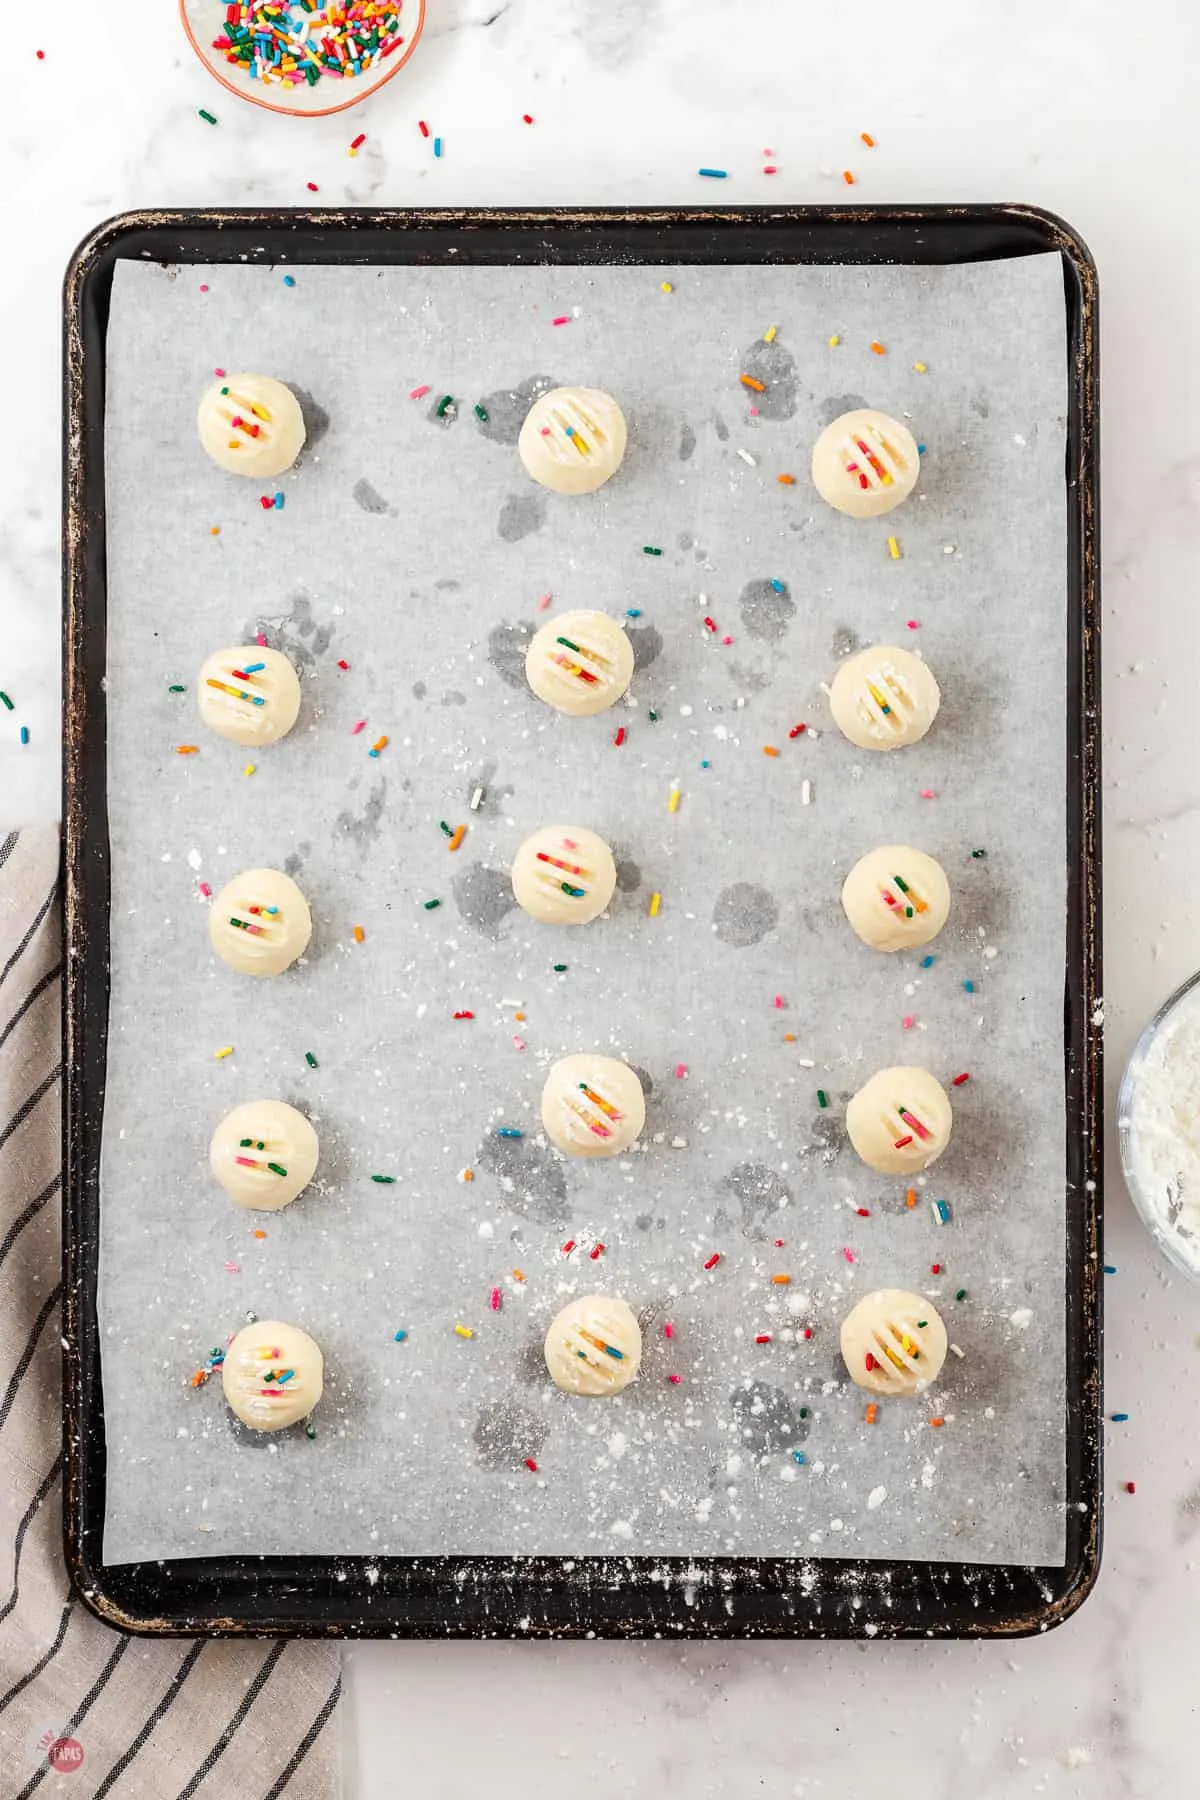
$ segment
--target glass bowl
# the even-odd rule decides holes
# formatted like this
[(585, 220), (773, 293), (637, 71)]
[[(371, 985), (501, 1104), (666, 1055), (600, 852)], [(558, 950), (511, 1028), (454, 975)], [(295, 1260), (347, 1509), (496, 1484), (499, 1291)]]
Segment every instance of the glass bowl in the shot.
[(1169, 1176), (1162, 1176), (1152, 1187), (1138, 1154), (1151, 1146), (1144, 1125), (1139, 1127), (1135, 1111), (1139, 1085), (1149, 1065), (1149, 1078), (1169, 1036), (1179, 1026), (1181, 1012), (1194, 1012), (1200, 1028), (1200, 970), (1172, 994), (1150, 1020), (1138, 1040), (1124, 1072), (1118, 1093), (1117, 1132), (1119, 1155), (1126, 1186), (1145, 1227), (1166, 1258), (1193, 1281), (1200, 1281), (1200, 1193), (1192, 1197), (1195, 1214), (1195, 1224), (1189, 1224)]
[(225, 52), (212, 44), (225, 28), (225, 0), (179, 0), (180, 18), (191, 46), (216, 80), (232, 95), (270, 111), (297, 116), (324, 116), (343, 111), (374, 94), (406, 64), (420, 40), (425, 18), (425, 0), (393, 0), (393, 8), (399, 14), (403, 41), (395, 51), (355, 78), (325, 78), (310, 84), (269, 83), (251, 77), (239, 67), (226, 61)]

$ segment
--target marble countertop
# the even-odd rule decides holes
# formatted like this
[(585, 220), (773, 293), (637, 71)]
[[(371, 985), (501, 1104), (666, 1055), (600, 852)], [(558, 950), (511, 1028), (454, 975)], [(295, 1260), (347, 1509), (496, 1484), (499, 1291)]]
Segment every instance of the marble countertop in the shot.
[[(0, 678), (32, 735), (27, 749), (0, 734), (0, 822), (57, 813), (59, 282), (72, 247), (101, 218), (138, 205), (309, 204), (312, 179), (322, 202), (388, 204), (846, 201), (840, 170), (853, 167), (861, 201), (1021, 200), (1061, 212), (1089, 241), (1101, 273), (1105, 460), (1106, 1001), (1110, 1093), (1142, 1021), (1200, 961), (1200, 766), (1194, 726), (1200, 667), (1200, 360), (1195, 351), (1200, 238), (1189, 225), (1200, 168), (1192, 88), (1200, 51), (1200, 14), (1189, 0), (1133, 9), (1126, 0), (1010, 0), (1000, 16), (954, 0), (823, 9), (776, 0), (429, 0), (429, 27), (414, 60), (376, 99), (340, 118), (291, 122), (236, 105), (192, 58), (168, 0), (136, 10), (96, 0), (81, 41), (74, 8), (22, 9), (0, 111), (5, 278), (0, 284), (8, 426), (0, 441)], [(1188, 1373), (1200, 1367), (1200, 1294), (1160, 1262), (1131, 1212), (1109, 1144), (1107, 1402), (1130, 1422), (1109, 1427), (1107, 1553), (1098, 1589), (1076, 1620), (1040, 1641), (978, 1645), (362, 1645), (349, 1650), (344, 1739), (347, 1796), (377, 1800), (404, 1785), (425, 1800), (478, 1791), (503, 1800), (547, 1800), (559, 1793), (839, 1797), (871, 1790), (1017, 1800), (1036, 1795), (1181, 1800), (1197, 1792), (1200, 1728), (1193, 1676), (1200, 1590), (1200, 1450)], [(445, 139), (436, 163), (415, 124), (423, 116)], [(731, 171), (717, 192), (694, 174), (701, 163)], [(345, 146), (362, 129), (368, 141), (352, 161)], [(758, 172), (769, 144), (779, 174)]]

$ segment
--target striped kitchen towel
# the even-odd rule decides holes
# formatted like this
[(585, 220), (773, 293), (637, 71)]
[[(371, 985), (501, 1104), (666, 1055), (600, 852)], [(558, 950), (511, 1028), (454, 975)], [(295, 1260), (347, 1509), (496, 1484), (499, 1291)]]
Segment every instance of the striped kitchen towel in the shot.
[(63, 1795), (72, 1800), (276, 1800), (328, 1800), (339, 1794), (337, 1708), (341, 1682), (339, 1648), (318, 1642), (152, 1640), (122, 1635), (97, 1621), (67, 1586), (61, 1546), (60, 1241), (60, 947), (56, 901), (59, 853), (56, 829), (0, 833), (0, 1800)]

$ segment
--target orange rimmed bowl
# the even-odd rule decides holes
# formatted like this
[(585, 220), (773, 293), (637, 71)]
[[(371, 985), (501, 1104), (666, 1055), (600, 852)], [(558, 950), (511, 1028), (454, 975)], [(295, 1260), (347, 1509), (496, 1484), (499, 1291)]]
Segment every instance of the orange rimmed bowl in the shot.
[(226, 0), (179, 0), (180, 19), (191, 46), (216, 80), (230, 93), (270, 111), (297, 116), (325, 116), (342, 111), (373, 95), (406, 64), (418, 44), (424, 25), (426, 0), (394, 0), (390, 9), (398, 14), (403, 41), (393, 51), (359, 75), (343, 77), (324, 75), (314, 83), (291, 84), (251, 77), (241, 66), (227, 61), (225, 50), (214, 46), (214, 40), (222, 36), (226, 28)]

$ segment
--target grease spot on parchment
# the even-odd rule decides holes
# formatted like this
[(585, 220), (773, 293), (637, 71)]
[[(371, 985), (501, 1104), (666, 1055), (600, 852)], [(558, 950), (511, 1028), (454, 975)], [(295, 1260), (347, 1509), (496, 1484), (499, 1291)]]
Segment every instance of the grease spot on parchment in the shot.
[(817, 411), (818, 423), (822, 430), (846, 412), (868, 409), (870, 404), (862, 395), (852, 393), (840, 395), (830, 396), (818, 403)]
[(618, 856), (614, 853), (616, 865), (616, 887), (622, 893), (632, 893), (638, 890), (642, 881), (642, 872), (639, 865), (630, 858)]
[(279, 650), (301, 671), (312, 671), (316, 665), (316, 658), (324, 654), (332, 641), (333, 626), (318, 625), (314, 616), (311, 601), (302, 593), (292, 597), (291, 610), (276, 621), (258, 618), (244, 627), (244, 643), (253, 645), (261, 631), (269, 647)]
[(738, 602), (744, 627), (749, 636), (756, 639), (775, 641), (783, 636), (797, 611), (788, 584), (775, 578), (756, 578), (745, 584)]
[(764, 384), (762, 392), (742, 390), (742, 396), (750, 398), (761, 418), (772, 421), (789, 420), (796, 412), (798, 388), (795, 359), (778, 339), (769, 344), (760, 338), (744, 352), (738, 374), (745, 373)]
[(448, 689), (442, 693), (440, 703), (444, 706), (460, 706), (466, 704), (466, 696), (461, 691)]
[(493, 869), (481, 864), (469, 864), (455, 875), (451, 884), (453, 899), (464, 922), (482, 935), (494, 941), (499, 938), (504, 919), (515, 905), (510, 876), (506, 871)]
[(501, 506), (497, 521), (497, 532), (501, 539), (510, 543), (514, 543), (540, 530), (546, 518), (546, 503), (540, 494), (508, 495)]
[(413, 697), (420, 701), (425, 698), (427, 691), (427, 684), (423, 681), (419, 680), (412, 684), (411, 690)]
[(501, 624), (493, 627), (488, 636), (488, 660), (505, 685), (526, 692), (525, 658), (529, 643), (536, 628), (529, 622), (514, 624)]
[(378, 491), (366, 477), (362, 477), (355, 484), (352, 490), (352, 497), (356, 505), (367, 514), (380, 515), (391, 513), (393, 509), (389, 503)]
[(848, 626), (839, 626), (834, 629), (830, 644), (831, 656), (840, 660), (857, 651), (860, 646), (860, 640), (856, 631)]
[(634, 653), (634, 666), (635, 672), (643, 670), (655, 661), (663, 649), (663, 639), (657, 629), (650, 625), (638, 627), (631, 626), (627, 630), (627, 635)]
[(732, 1392), (729, 1401), (741, 1447), (757, 1458), (769, 1456), (799, 1445), (807, 1439), (810, 1420), (799, 1418), (799, 1408), (783, 1390), (762, 1381), (747, 1381)]
[(485, 1468), (498, 1471), (523, 1467), (526, 1458), (536, 1459), (547, 1437), (548, 1425), (514, 1400), (502, 1400), (492, 1405), (481, 1409), (477, 1416), (472, 1435), (478, 1454), (478, 1459)]
[(297, 844), (296, 848), (285, 857), (283, 864), (283, 873), (294, 879), (303, 869), (311, 849), (311, 842), (303, 841)]
[(753, 1240), (774, 1236), (779, 1210), (792, 1202), (791, 1190), (775, 1170), (762, 1163), (750, 1161), (735, 1166), (722, 1180), (717, 1191), (717, 1207), (715, 1221), (718, 1225), (730, 1219), (731, 1211), (737, 1218), (743, 1235)]
[(510, 390), (496, 390), (483, 396), (479, 402), (488, 416), (486, 420), (481, 420), (471, 411), (480, 435), (492, 442), (505, 445), (516, 445), (523, 422), (535, 400), (560, 384), (553, 378), (543, 375), (536, 375), (528, 378)]
[(680, 441), (678, 454), (681, 461), (689, 461), (695, 451), (697, 441), (695, 432), (690, 424), (685, 423), (681, 428)]
[(386, 778), (381, 778), (369, 790), (362, 812), (356, 815), (348, 809), (341, 811), (337, 817), (335, 830), (353, 840), (360, 852), (365, 852), (370, 844), (379, 840), (385, 805), (387, 786)]
[(305, 442), (298, 462), (307, 456), (317, 445), (328, 430), (330, 423), (329, 415), (307, 390), (292, 383), (287, 383), (300, 406), (305, 427)]
[(553, 1152), (527, 1138), (507, 1139), (491, 1134), (483, 1140), (476, 1157), (476, 1167), (495, 1177), (508, 1208), (522, 1215), (559, 1228), (565, 1224), (570, 1214), (563, 1168)]
[(722, 890), (715, 903), (713, 913), (713, 930), (721, 941), (734, 947), (746, 947), (758, 943), (777, 923), (778, 907), (774, 898), (765, 888), (749, 883), (736, 883)]
[(816, 1154), (826, 1167), (833, 1163), (841, 1153), (848, 1141), (842, 1120), (846, 1096), (830, 1094), (830, 1108), (816, 1110), (812, 1117), (807, 1141), (799, 1146), (798, 1153), (801, 1158)]

